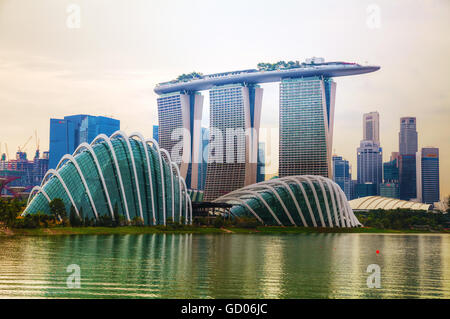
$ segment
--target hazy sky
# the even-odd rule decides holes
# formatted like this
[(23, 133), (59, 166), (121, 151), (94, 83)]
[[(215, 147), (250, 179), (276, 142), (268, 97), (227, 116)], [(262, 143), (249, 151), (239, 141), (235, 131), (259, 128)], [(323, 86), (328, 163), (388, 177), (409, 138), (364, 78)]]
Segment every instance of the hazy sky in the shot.
[[(333, 150), (351, 161), (356, 179), (356, 149), (362, 137), (362, 113), (377, 110), (381, 115), (381, 139), (385, 161), (398, 147), (399, 117), (404, 116), (417, 116), (420, 147), (432, 145), (440, 148), (441, 182), (441, 195), (450, 194), (450, 102), (448, 74), (450, 70), (450, 0), (388, 0), (384, 1), (344, 0), (336, 1), (266, 0), (157, 0), (87, 0), (83, 1), (47, 0), (0, 0), (0, 153), (4, 152), (6, 141), (11, 155), (37, 130), (41, 141), (41, 150), (48, 150), (49, 118), (82, 113), (111, 116), (121, 120), (122, 129), (129, 133), (140, 130), (145, 136), (152, 136), (152, 125), (157, 123), (156, 96), (153, 90), (156, 83), (172, 79), (182, 73), (197, 71), (205, 73), (254, 68), (258, 62), (274, 62), (280, 60), (301, 60), (314, 56), (324, 57), (328, 61), (339, 60), (380, 65), (382, 70), (371, 74), (349, 77), (336, 78), (337, 90)], [(263, 127), (278, 127), (278, 84), (265, 85), (262, 122)], [(80, 7), (80, 28), (69, 28), (73, 25), (71, 3)], [(276, 166), (277, 145), (272, 145), (272, 159)], [(28, 144), (26, 151), (34, 152), (35, 140)], [(205, 124), (209, 104), (205, 98)]]

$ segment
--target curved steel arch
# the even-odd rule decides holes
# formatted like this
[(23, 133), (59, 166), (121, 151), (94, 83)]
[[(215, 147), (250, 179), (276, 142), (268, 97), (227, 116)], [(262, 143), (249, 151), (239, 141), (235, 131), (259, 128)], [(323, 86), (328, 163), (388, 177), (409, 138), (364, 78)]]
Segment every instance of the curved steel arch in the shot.
[[(26, 204), (27, 208), (29, 204), (32, 199), (34, 199), (34, 195), (33, 197), (34, 192), (38, 192), (35, 195), (35, 196), (39, 194), (41, 192), (50, 204), (51, 201), (48, 195), (45, 191), (41, 186), (34, 186), (30, 193), (29, 198), (28, 196), (27, 205)], [(23, 212), (22, 215), (24, 214)], [(25, 213), (25, 210), (24, 211)]]
[(67, 161), (73, 164), (76, 169), (85, 189), (89, 199), (91, 206), (91, 208), (93, 211), (97, 220), (98, 220), (98, 213), (90, 191), (84, 176), (75, 158), (71, 155), (69, 154), (65, 154), (61, 159), (58, 164), (56, 168), (57, 171), (65, 161)]
[[(248, 189), (244, 190), (246, 191), (238, 192), (237, 192), (232, 195), (239, 195), (237, 194), (246, 195), (251, 194), (257, 196), (258, 198), (264, 205), (266, 207), (277, 222), (279, 225), (284, 226), (270, 207), (266, 201), (258, 192)], [(223, 196), (226, 197), (227, 195)]]
[(180, 220), (181, 222), (182, 212), (182, 202), (181, 183), (180, 172), (178, 167), (176, 163), (175, 162), (171, 162), (171, 164), (174, 168), (175, 167), (177, 178), (178, 176), (179, 188), (179, 210)]
[(282, 185), (284, 189), (286, 189), (289, 193), (296, 207), (298, 213), (301, 219), (304, 226), (305, 227), (307, 227), (307, 224), (305, 219), (304, 218), (302, 211), (298, 202), (290, 187), (286, 182), (279, 180), (274, 179), (272, 183)]
[(165, 175), (163, 167), (162, 160), (161, 150), (157, 141), (152, 138), (148, 138), (144, 140), (146, 144), (151, 143), (153, 147), (155, 147), (157, 151), (159, 160), (160, 171), (162, 187), (162, 195), (163, 201), (162, 199), (163, 209), (163, 224), (166, 225), (166, 211), (165, 190)]
[(141, 142), (143, 145), (147, 163), (147, 167), (148, 171), (150, 188), (151, 198), (152, 208), (153, 220), (153, 224), (156, 224), (155, 208), (154, 197), (153, 187), (152, 172), (150, 164), (150, 161), (147, 147), (147, 143), (145, 143), (145, 139), (140, 133), (136, 132), (135, 132), (130, 135), (130, 138), (137, 137), (141, 140)]
[(104, 188), (105, 194), (109, 208), (112, 219), (113, 220), (115, 220), (114, 215), (113, 209), (112, 207), (108, 189), (107, 188), (106, 184), (101, 167), (98, 161), (98, 159), (91, 145), (84, 142), (79, 145), (76, 149), (73, 156), (74, 156), (83, 149), (87, 149), (89, 153), (90, 153), (94, 160), (94, 162), (97, 168), (98, 173), (100, 177), (103, 188)]
[(171, 204), (172, 210), (171, 208), (172, 216), (172, 221), (174, 221), (174, 212), (175, 208), (174, 201), (174, 192), (173, 173), (171, 165), (171, 159), (170, 155), (167, 150), (163, 149), (160, 149), (162, 154), (166, 156), (171, 176), (171, 191), (172, 195), (171, 200)]
[[(318, 179), (322, 181), (322, 185), (324, 186), (324, 182), (327, 186), (330, 194), (332, 204), (334, 217), (335, 219), (337, 218), (337, 214), (336, 205), (334, 197), (335, 193), (335, 186), (330, 183), (330, 180), (322, 176), (317, 176)], [(329, 203), (327, 199), (327, 214), (329, 219), (329, 223), (332, 228), (333, 226), (333, 224), (331, 216), (329, 210)], [(338, 226), (337, 221), (335, 221), (336, 226)], [(324, 191), (324, 188), (322, 188), (322, 191)]]
[(47, 179), (49, 175), (50, 176), (56, 176), (60, 182), (69, 198), (79, 218), (80, 218), (80, 215), (77, 207), (76, 206), (72, 196), (64, 181), (60, 175), (59, 172), (53, 169), (49, 169), (45, 175), (43, 181)]
[(183, 186), (183, 187), (185, 191), (185, 224), (189, 223), (188, 222), (188, 196), (190, 199), (188, 192), (187, 186), (184, 179), (181, 179)]
[(304, 177), (312, 179), (318, 182), (320, 188), (322, 192), (323, 197), (325, 201), (325, 205), (329, 226), (333, 227), (332, 220), (331, 222), (331, 217), (329, 207), (328, 197), (326, 194), (326, 193), (323, 182), (318, 176), (311, 175), (307, 175)]
[(315, 197), (316, 205), (318, 210), (319, 216), (320, 222), (321, 220), (322, 227), (326, 227), (325, 224), (322, 211), (316, 190), (313, 183), (309, 177), (307, 176), (298, 176), (297, 178), (305, 180), (309, 185), (313, 193), (314, 199)]
[(255, 211), (243, 200), (239, 198), (235, 197), (231, 197), (227, 200), (234, 201), (240, 203), (240, 205), (244, 205), (260, 222), (264, 225), (265, 223), (263, 221)]
[(301, 191), (306, 203), (310, 214), (311, 220), (313, 224), (314, 227), (317, 227), (317, 225), (313, 211), (308, 197), (301, 181), (297, 180), (296, 178), (291, 177), (285, 179), (288, 180), (292, 181), (298, 185)]
[(128, 136), (124, 132), (119, 130), (113, 133), (110, 138), (111, 140), (116, 137), (120, 137), (124, 140), (127, 145), (128, 150), (130, 154), (131, 162), (135, 179), (135, 182), (137, 194), (140, 213), (141, 219), (144, 220), (142, 206), (141, 196), (139, 184), (139, 181), (136, 168), (134, 156), (133, 152)]
[(284, 202), (277, 192), (276, 189), (269, 184), (259, 185), (255, 184), (253, 188), (256, 192), (259, 189), (265, 189), (270, 191), (270, 193), (273, 193), (276, 198), (281, 205), (290, 222), (295, 226), (297, 226), (284, 203)]
[(95, 145), (99, 140), (104, 140), (107, 144), (110, 150), (116, 170), (119, 181), (119, 183), (124, 202), (123, 205), (125, 209), (127, 217), (127, 220), (130, 221), (129, 209), (125, 191), (121, 174), (121, 171), (118, 162), (114, 147), (113, 146), (110, 139), (104, 134), (100, 134), (92, 141), (91, 145)]

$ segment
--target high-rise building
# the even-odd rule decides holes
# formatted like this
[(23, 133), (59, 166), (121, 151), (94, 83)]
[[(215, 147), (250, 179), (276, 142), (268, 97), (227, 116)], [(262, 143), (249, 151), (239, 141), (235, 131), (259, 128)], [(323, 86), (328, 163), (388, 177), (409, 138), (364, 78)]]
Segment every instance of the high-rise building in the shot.
[(62, 119), (50, 119), (50, 138), (49, 161), (49, 168), (55, 169), (63, 155), (73, 153), (78, 146), (83, 142), (90, 143), (97, 135), (102, 134), (110, 135), (120, 129), (120, 121), (115, 119), (101, 116), (81, 115), (75, 115), (73, 116), (67, 116)]
[(265, 180), (265, 143), (263, 142), (259, 142), (258, 153), (257, 175), (257, 182), (260, 182)]
[[(181, 75), (173, 80), (157, 84), (154, 90), (158, 96), (159, 136), (160, 144), (170, 151), (172, 144), (172, 133), (176, 128), (185, 127), (187, 122), (197, 121), (198, 110), (196, 97), (200, 91), (210, 90), (210, 132), (211, 140), (210, 147), (212, 160), (208, 160), (207, 179), (205, 189), (205, 200), (212, 200), (219, 196), (249, 184), (256, 182), (258, 145), (258, 133), (261, 110), (262, 89), (257, 86), (261, 83), (280, 82), (280, 125), (279, 176), (309, 174), (332, 177), (331, 160), (335, 94), (336, 84), (332, 79), (336, 77), (368, 73), (379, 70), (380, 66), (363, 66), (357, 63), (339, 62), (327, 62), (320, 58), (312, 58), (302, 63), (293, 61), (272, 63), (258, 63), (257, 69), (249, 69), (203, 75), (197, 72)], [(245, 157), (244, 163), (232, 162), (221, 163), (216, 160), (224, 154), (216, 154), (216, 146), (225, 144), (226, 138), (221, 141), (216, 138), (216, 130), (221, 131), (222, 136), (226, 136), (226, 129), (253, 129), (245, 133), (244, 146), (238, 148), (234, 142), (234, 156)], [(193, 136), (190, 145), (184, 145), (183, 150), (190, 150), (193, 158), (197, 158), (195, 154), (200, 148), (193, 145), (197, 138)], [(180, 169), (186, 178), (189, 188), (196, 189), (195, 180), (189, 186), (189, 169)], [(190, 125), (191, 136), (200, 132), (199, 126)], [(196, 166), (192, 164), (192, 176), (197, 176)], [(183, 110), (190, 109), (190, 114)]]
[(319, 175), (332, 178), (331, 159), (336, 84), (331, 78), (317, 77), (291, 78), (282, 79), (280, 86), (280, 107), (279, 177), (295, 175)]
[(416, 117), (402, 117), (400, 120), (399, 144), (399, 151), (400, 155), (410, 155), (415, 154), (418, 150), (418, 134), (416, 130)]
[(416, 167), (417, 171), (416, 177), (417, 183), (417, 199), (422, 202), (428, 204), (434, 204), (440, 200), (439, 159), (439, 149), (432, 147), (421, 148), (421, 151), (417, 153), (416, 159), (417, 163)]
[(399, 193), (399, 180), (398, 153), (394, 152), (391, 156), (391, 161), (383, 163), (383, 167), (384, 183), (380, 185), (380, 196), (385, 197), (395, 198), (399, 198), (400, 194)]
[(202, 152), (200, 152), (199, 167), (198, 188), (198, 190), (203, 190), (205, 189), (206, 181), (207, 170), (208, 162), (207, 164), (208, 159), (209, 141), (209, 129), (207, 128), (202, 127), (201, 142), (201, 148)]
[(360, 142), (360, 146), (357, 150), (357, 176), (358, 184), (362, 184), (371, 183), (375, 185), (378, 193), (379, 186), (382, 182), (382, 148), (375, 142), (370, 140), (365, 142), (364, 140)]
[(418, 150), (418, 134), (416, 130), (416, 117), (402, 117), (400, 120), (399, 145), (399, 173), (400, 199), (405, 200), (417, 199), (416, 159), (416, 154)]
[(350, 169), (351, 167), (348, 161), (344, 159), (340, 156), (332, 156), (333, 166), (333, 179), (341, 188), (344, 192), (348, 200), (352, 199), (351, 198), (351, 191), (352, 185), (351, 174)]
[(416, 175), (416, 153), (411, 155), (400, 155), (399, 160), (399, 179), (400, 195), (400, 199), (405, 200), (411, 200), (417, 198)]
[(210, 136), (208, 166), (204, 199), (210, 201), (229, 192), (248, 185), (256, 183), (257, 175), (257, 152), (263, 89), (256, 85), (246, 85), (240, 83), (213, 87), (210, 91)]
[(157, 125), (153, 125), (153, 138), (159, 145), (159, 136), (158, 132), (159, 130), (159, 126)]
[(188, 188), (198, 189), (198, 159), (200, 155), (201, 127), (201, 122), (204, 96), (197, 92), (186, 93), (174, 92), (162, 95), (157, 99), (159, 124), (158, 133), (159, 145), (168, 151), (171, 156), (172, 161), (176, 162), (179, 166), (181, 175), (186, 181)]
[(363, 115), (363, 140), (370, 140), (375, 142), (380, 145), (379, 130), (379, 126), (380, 122), (379, 117), (379, 113), (377, 112), (371, 112)]

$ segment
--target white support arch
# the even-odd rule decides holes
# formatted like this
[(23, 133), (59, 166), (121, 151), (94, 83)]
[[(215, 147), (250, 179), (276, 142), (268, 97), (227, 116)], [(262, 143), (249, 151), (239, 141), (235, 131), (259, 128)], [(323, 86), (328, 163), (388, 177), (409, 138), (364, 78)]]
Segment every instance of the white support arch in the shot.
[(322, 211), (316, 190), (313, 183), (309, 177), (305, 176), (298, 176), (299, 179), (304, 180), (308, 183), (313, 193), (318, 211), (320, 220), (322, 225), (322, 227), (326, 227), (323, 217), (323, 215)]
[[(233, 194), (234, 195), (246, 195), (251, 194), (257, 196), (264, 205), (269, 211), (273, 217), (280, 226), (284, 226), (283, 225), (276, 215), (265, 200), (258, 192), (248, 189), (240, 191), (239, 191)], [(226, 195), (223, 197), (225, 198), (228, 196)]]
[(172, 195), (171, 200), (171, 204), (172, 210), (171, 208), (172, 216), (172, 221), (174, 221), (174, 216), (175, 218), (174, 211), (175, 210), (174, 203), (174, 184), (173, 179), (174, 179), (173, 175), (173, 171), (171, 165), (171, 158), (167, 150), (161, 148), (161, 153), (166, 156), (167, 164), (168, 164), (171, 176), (171, 191)]
[(140, 140), (143, 145), (147, 163), (147, 167), (148, 171), (150, 188), (153, 218), (153, 222), (154, 226), (156, 224), (155, 207), (154, 197), (153, 186), (152, 171), (151, 169), (149, 156), (148, 152), (147, 143), (146, 144), (145, 139), (140, 133), (136, 132), (130, 135), (130, 138), (136, 137), (140, 139)]
[(187, 198), (189, 203), (190, 213), (190, 223), (192, 226), (193, 220), (193, 211), (191, 198), (188, 196)]
[[(42, 193), (45, 198), (47, 199), (48, 203), (52, 202), (48, 195), (45, 191), (41, 186), (34, 186), (30, 193), (30, 194), (28, 198), (26, 207), (28, 207), (30, 202), (34, 197), (40, 193)], [(21, 215), (22, 216), (24, 216), (26, 211), (26, 208)], [(35, 196), (32, 195), (36, 192)]]
[(264, 223), (263, 221), (255, 211), (243, 200), (239, 198), (235, 197), (229, 197), (231, 198), (227, 198), (227, 200), (232, 201), (238, 202), (241, 205), (245, 206), (258, 220), (259, 221), (264, 225)]
[(73, 164), (76, 169), (85, 189), (89, 199), (91, 206), (91, 208), (93, 211), (97, 220), (99, 218), (97, 210), (90, 191), (84, 176), (76, 160), (72, 155), (68, 154), (65, 154), (61, 159), (58, 164), (55, 170), (59, 170), (60, 166), (66, 161), (67, 161)]
[(126, 144), (130, 155), (131, 161), (132, 166), (135, 179), (135, 182), (137, 194), (140, 213), (140, 216), (142, 220), (144, 220), (142, 206), (140, 189), (139, 185), (139, 181), (136, 168), (134, 156), (132, 148), (129, 140), (127, 135), (122, 131), (117, 131), (112, 134), (110, 138), (111, 140), (116, 137), (122, 137)]
[(116, 170), (119, 181), (119, 183), (124, 203), (125, 213), (126, 211), (127, 220), (130, 221), (129, 209), (125, 191), (122, 178), (120, 169), (115, 151), (110, 139), (104, 134), (100, 134), (95, 138), (91, 144), (91, 145), (95, 145), (99, 140), (104, 140), (107, 144), (110, 150)]
[(79, 218), (80, 218), (80, 215), (77, 207), (76, 206), (72, 196), (64, 181), (60, 175), (59, 172), (53, 169), (49, 169), (45, 175), (43, 179), (43, 184), (49, 177), (54, 176), (56, 176), (60, 182), (69, 198)]
[(305, 227), (307, 227), (307, 224), (302, 212), (302, 211), (298, 202), (289, 185), (285, 182), (280, 180), (274, 179), (275, 180), (271, 180), (274, 184), (276, 183), (283, 186), (289, 193), (296, 207), (298, 213), (301, 219), (304, 226)]
[[(110, 198), (108, 189), (107, 189), (103, 174), (97, 157), (91, 145), (84, 142), (79, 145), (75, 151), (73, 156), (74, 156), (80, 152), (81, 150), (85, 149), (90, 153), (94, 160), (94, 162), (97, 168), (98, 173), (100, 177), (101, 181), (107, 200), (108, 205), (112, 219), (113, 221), (114, 219), (114, 214)], [(43, 181), (44, 182), (45, 178)]]
[(179, 169), (176, 163), (175, 162), (171, 162), (171, 165), (175, 168), (176, 174), (178, 178), (179, 186), (179, 216), (181, 222), (182, 212), (182, 203), (181, 182), (181, 177)]
[[(34, 197), (35, 196), (39, 194), (39, 193), (43, 193), (43, 194), (49, 202), (51, 201), (48, 195), (45, 191), (41, 186), (34, 186), (30, 193), (30, 194), (27, 201), (27, 206), (28, 206), (30, 202)], [(33, 197), (33, 195), (36, 191), (36, 193)]]
[(333, 222), (332, 224), (331, 216), (329, 208), (328, 196), (327, 195), (323, 184), (323, 180), (320, 177), (311, 175), (307, 175), (307, 177), (315, 180), (318, 182), (322, 192), (323, 197), (325, 201), (325, 205), (327, 214), (327, 217), (329, 224), (330, 227), (333, 227)]
[(281, 205), (290, 222), (295, 226), (297, 226), (284, 203), (284, 202), (277, 192), (276, 189), (269, 184), (264, 184), (266, 185), (254, 185), (254, 190), (263, 189), (265, 189), (271, 191), (277, 199)]
[(330, 196), (332, 201), (333, 211), (334, 216), (335, 220), (335, 225), (338, 226), (339, 226), (338, 221), (337, 208), (336, 204), (335, 197), (337, 198), (338, 194), (336, 188), (337, 185), (335, 183), (331, 183), (330, 180), (322, 176), (317, 176), (321, 179), (326, 183), (330, 192)]
[(185, 178), (181, 179), (183, 186), (183, 187), (185, 191), (185, 224), (189, 223), (188, 222), (188, 197), (190, 200), (190, 195), (189, 197), (187, 186), (184, 179)]
[(152, 143), (151, 144), (156, 150), (158, 154), (160, 170), (161, 179), (162, 195), (163, 201), (162, 199), (163, 211), (163, 224), (166, 225), (166, 207), (165, 186), (165, 176), (162, 159), (161, 150), (158, 143), (152, 138), (148, 138), (144, 140), (146, 144)]
[(308, 208), (311, 219), (314, 227), (317, 227), (317, 225), (313, 211), (307, 195), (302, 183), (298, 180), (295, 178), (291, 177), (286, 179), (295, 182), (299, 187), (302, 193)]

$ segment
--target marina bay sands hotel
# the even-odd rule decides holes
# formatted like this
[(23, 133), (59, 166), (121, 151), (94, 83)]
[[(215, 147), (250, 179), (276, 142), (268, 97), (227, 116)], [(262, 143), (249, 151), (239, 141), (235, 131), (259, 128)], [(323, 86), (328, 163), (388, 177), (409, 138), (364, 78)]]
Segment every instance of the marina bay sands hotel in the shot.
[[(263, 90), (259, 83), (280, 82), (279, 109), (279, 177), (298, 175), (319, 175), (331, 178), (331, 163), (336, 84), (332, 79), (336, 77), (362, 74), (377, 71), (380, 66), (363, 66), (355, 63), (339, 62), (326, 62), (320, 58), (311, 58), (302, 63), (289, 61), (272, 64), (260, 63), (257, 69), (244, 70), (205, 75), (194, 73), (183, 75), (172, 81), (158, 84), (154, 90), (158, 95), (159, 143), (162, 148), (171, 151), (182, 141), (182, 146), (179, 150), (180, 157), (178, 161), (181, 175), (185, 178), (189, 188), (198, 189), (199, 165), (202, 153), (201, 121), (204, 97), (200, 91), (209, 90), (210, 102), (210, 125), (209, 150), (204, 197), (204, 201), (211, 201), (227, 193), (256, 182), (257, 170), (256, 157), (262, 107)], [(243, 136), (233, 136), (231, 142), (226, 136), (230, 129), (246, 132)], [(231, 151), (234, 156), (232, 162), (226, 155)], [(177, 132), (189, 132), (182, 138)]]

